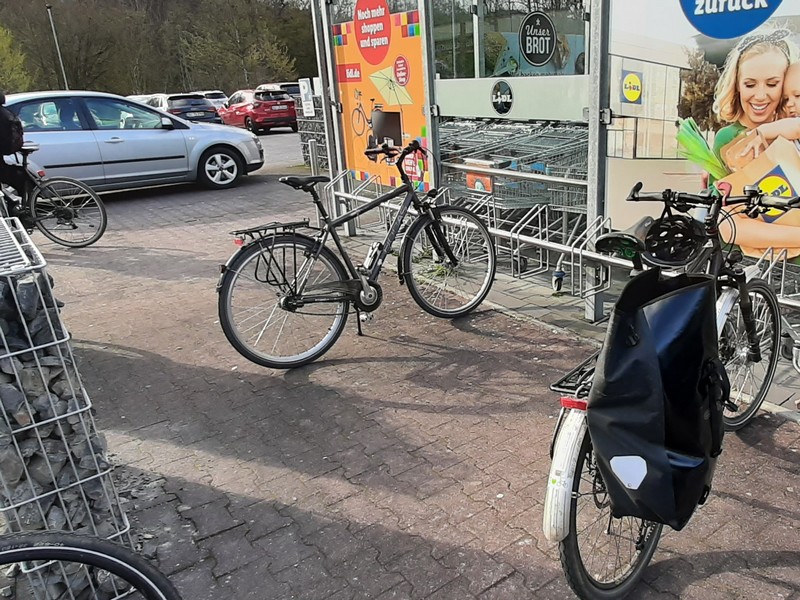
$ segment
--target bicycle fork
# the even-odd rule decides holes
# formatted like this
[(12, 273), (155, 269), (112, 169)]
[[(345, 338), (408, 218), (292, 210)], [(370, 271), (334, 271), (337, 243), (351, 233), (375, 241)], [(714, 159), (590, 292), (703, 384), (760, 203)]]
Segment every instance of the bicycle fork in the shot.
[(761, 353), (752, 301), (747, 290), (747, 281), (751, 278), (745, 270), (738, 266), (729, 272), (735, 286), (727, 286), (717, 299), (717, 326), (718, 338), (722, 333), (729, 315), (737, 300), (741, 307), (742, 319), (748, 341), (747, 360), (756, 363), (761, 361)]

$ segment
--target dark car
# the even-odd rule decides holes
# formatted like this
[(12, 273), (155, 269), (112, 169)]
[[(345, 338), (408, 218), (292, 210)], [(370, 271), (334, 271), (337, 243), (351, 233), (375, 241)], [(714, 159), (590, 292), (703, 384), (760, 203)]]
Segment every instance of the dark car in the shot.
[(295, 133), (298, 129), (294, 100), (282, 90), (278, 88), (263, 89), (260, 85), (256, 90), (240, 90), (231, 95), (225, 107), (219, 110), (219, 114), (225, 124), (240, 127), (244, 127), (254, 133), (264, 132), (276, 127), (290, 127)]
[(148, 99), (146, 103), (159, 109), (169, 113), (191, 121), (202, 122), (223, 123), (216, 109), (210, 100), (199, 94), (156, 94)]

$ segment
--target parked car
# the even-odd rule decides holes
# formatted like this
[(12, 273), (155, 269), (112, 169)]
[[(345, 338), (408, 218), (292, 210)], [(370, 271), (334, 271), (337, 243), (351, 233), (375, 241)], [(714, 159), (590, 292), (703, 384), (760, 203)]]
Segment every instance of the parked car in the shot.
[(218, 110), (223, 107), (228, 100), (228, 96), (220, 90), (209, 90), (205, 91), (199, 91), (193, 93), (199, 94), (203, 96), (211, 102), (214, 107)]
[(225, 124), (246, 128), (254, 133), (265, 132), (275, 127), (290, 127), (295, 133), (298, 129), (294, 100), (283, 91), (278, 88), (264, 88), (260, 87), (255, 90), (240, 90), (231, 95), (226, 106), (220, 110), (220, 116)]
[(196, 122), (204, 122), (223, 123), (218, 114), (217, 110), (211, 102), (200, 94), (190, 94), (182, 93), (180, 94), (156, 94), (150, 97), (145, 103), (149, 105), (174, 115)]
[(298, 82), (282, 82), (278, 83), (270, 84), (265, 84), (265, 87), (276, 87), (282, 90), (294, 98), (299, 98), (301, 94), (300, 93), (300, 87)]
[(23, 123), (25, 140), (41, 145), (35, 156), (35, 161), (51, 175), (69, 176), (83, 181), (99, 191), (114, 190), (181, 182), (198, 181), (211, 188), (225, 188), (234, 186), (243, 174), (259, 169), (264, 163), (263, 149), (257, 137), (251, 133), (236, 130), (222, 125), (193, 123), (120, 96), (97, 92), (75, 91), (46, 91), (8, 95), (5, 106), (17, 115)]

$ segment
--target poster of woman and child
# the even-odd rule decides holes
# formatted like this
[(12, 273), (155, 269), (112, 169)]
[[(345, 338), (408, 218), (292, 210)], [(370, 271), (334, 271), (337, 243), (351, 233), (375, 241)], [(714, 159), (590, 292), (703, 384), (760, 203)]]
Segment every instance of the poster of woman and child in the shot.
[[(800, 72), (799, 23), (800, 7), (795, 7), (796, 15), (775, 15), (738, 38), (733, 39), (714, 91), (713, 112), (723, 127), (717, 131), (710, 149), (717, 166), (705, 174), (704, 183), (711, 185), (718, 181), (727, 181), (732, 185), (734, 194), (741, 194), (745, 185), (758, 185), (764, 191), (774, 195), (791, 196), (800, 195)], [(761, 256), (769, 247), (779, 251), (786, 247), (788, 259), (800, 257), (800, 209), (786, 212), (773, 211), (753, 219), (738, 212), (720, 229), (723, 237), (737, 244), (747, 256)], [(723, 8), (733, 6), (733, 2), (723, 3)], [(698, 160), (698, 164), (708, 166), (709, 162)], [(686, 14), (687, 19), (692, 20), (692, 15)]]

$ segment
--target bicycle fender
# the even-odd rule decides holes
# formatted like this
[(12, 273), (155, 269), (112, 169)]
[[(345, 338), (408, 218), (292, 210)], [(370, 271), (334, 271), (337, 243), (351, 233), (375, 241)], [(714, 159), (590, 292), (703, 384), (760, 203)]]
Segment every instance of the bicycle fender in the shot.
[(560, 542), (568, 535), (570, 524), (570, 513), (573, 483), (576, 465), (581, 445), (587, 429), (586, 412), (581, 410), (571, 409), (567, 415), (557, 435), (554, 454), (548, 478), (544, 507), (543, 532), (547, 540), (551, 542)]

